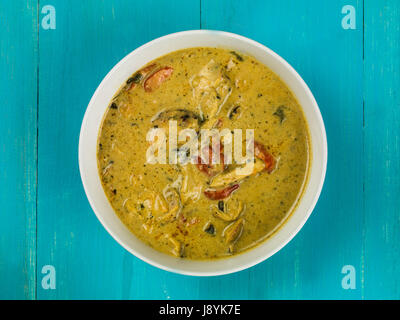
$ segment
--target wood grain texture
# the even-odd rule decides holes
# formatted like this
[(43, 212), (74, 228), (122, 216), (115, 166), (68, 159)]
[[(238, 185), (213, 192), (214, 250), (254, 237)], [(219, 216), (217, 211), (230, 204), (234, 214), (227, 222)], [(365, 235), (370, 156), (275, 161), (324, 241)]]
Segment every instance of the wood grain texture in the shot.
[(2, 118), (0, 125), (0, 179), (1, 183), (0, 200), (0, 299), (35, 299), (36, 219), (36, 175), (37, 77), (37, 1), (0, 1), (0, 95)]
[(367, 299), (400, 299), (400, 293), (400, 124), (400, 2), (396, 0), (381, 2), (365, 0), (365, 63), (364, 67), (365, 77), (365, 139), (364, 175), (365, 179), (365, 233), (364, 256), (365, 261), (363, 297)]

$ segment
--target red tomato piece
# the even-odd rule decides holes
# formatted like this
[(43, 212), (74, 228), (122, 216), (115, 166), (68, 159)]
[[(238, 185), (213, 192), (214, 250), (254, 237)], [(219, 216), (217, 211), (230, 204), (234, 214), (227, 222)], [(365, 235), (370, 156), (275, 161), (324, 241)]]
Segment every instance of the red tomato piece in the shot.
[(173, 72), (173, 68), (169, 67), (165, 67), (155, 72), (146, 79), (144, 83), (144, 90), (147, 92), (151, 92), (155, 90), (160, 87), (162, 83), (166, 81), (172, 74)]

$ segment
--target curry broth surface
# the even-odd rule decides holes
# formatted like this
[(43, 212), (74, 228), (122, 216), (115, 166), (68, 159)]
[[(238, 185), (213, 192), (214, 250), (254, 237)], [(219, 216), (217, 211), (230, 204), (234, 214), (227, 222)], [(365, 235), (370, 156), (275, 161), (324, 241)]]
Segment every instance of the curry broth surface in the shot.
[[(143, 80), (150, 75), (138, 76), (134, 74), (114, 97), (103, 120), (98, 143), (98, 167), (104, 190), (113, 208), (120, 218), (135, 235), (154, 248), (165, 253), (192, 259), (209, 259), (230, 256), (252, 247), (269, 236), (287, 217), (297, 202), (306, 181), (309, 158), (308, 129), (300, 106), (285, 84), (271, 70), (251, 57), (218, 48), (191, 48), (174, 52), (157, 59), (148, 65), (156, 64), (156, 68), (167, 66), (174, 71), (156, 88), (148, 92), (144, 89)], [(197, 114), (203, 113), (201, 126), (214, 127), (218, 122), (218, 128), (241, 129), (254, 129), (256, 141), (261, 142), (276, 161), (273, 172), (263, 171), (238, 181), (240, 187), (227, 198), (220, 200), (212, 200), (205, 196), (210, 178), (195, 165), (146, 164), (146, 151), (150, 144), (145, 139), (148, 130), (154, 127), (154, 117), (162, 111), (171, 109), (190, 110)], [(175, 207), (164, 196), (166, 188), (178, 195), (181, 206), (175, 217), (164, 219)], [(220, 218), (221, 208), (233, 217), (230, 222)], [(242, 209), (238, 217), (235, 210)]]

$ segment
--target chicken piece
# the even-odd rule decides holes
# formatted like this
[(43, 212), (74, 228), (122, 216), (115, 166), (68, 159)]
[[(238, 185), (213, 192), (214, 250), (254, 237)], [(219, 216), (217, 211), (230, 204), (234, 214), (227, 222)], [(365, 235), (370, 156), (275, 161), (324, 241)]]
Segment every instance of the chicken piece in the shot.
[(249, 176), (254, 175), (264, 170), (270, 173), (276, 168), (276, 162), (275, 158), (271, 155), (261, 143), (254, 141), (254, 154), (255, 156), (253, 164), (250, 159), (246, 161), (245, 165), (237, 167), (229, 171), (221, 173), (213, 178), (210, 184), (210, 187), (215, 188), (234, 183), (238, 182)]
[(164, 110), (156, 114), (151, 121), (152, 121), (153, 125), (160, 127), (169, 127), (169, 120), (173, 120), (177, 121), (178, 130), (189, 128), (198, 131), (200, 126), (201, 122), (200, 116), (196, 113), (190, 110), (182, 109), (167, 109), (169, 110)]
[(223, 210), (221, 210), (219, 203), (217, 207), (213, 207), (213, 212), (214, 216), (224, 221), (229, 222), (236, 220), (243, 212), (245, 207), (242, 201), (238, 200), (233, 202), (231, 199), (224, 203)]
[(166, 234), (165, 236), (168, 240), (169, 242), (172, 246), (172, 251), (171, 249), (172, 254), (176, 256), (177, 257), (182, 257), (183, 255), (183, 251), (184, 247), (183, 247), (181, 242), (177, 240), (172, 236), (170, 234)]
[(264, 170), (265, 166), (264, 162), (258, 158), (254, 158), (254, 163), (248, 162), (244, 165), (233, 169), (229, 171), (221, 173), (213, 178), (209, 187), (216, 188), (240, 181), (251, 175), (254, 175)]
[(188, 164), (182, 167), (183, 176), (183, 180), (181, 186), (180, 193), (182, 204), (186, 204), (190, 202), (195, 202), (199, 200), (205, 180), (203, 177), (199, 176), (200, 174), (195, 168), (192, 164)]
[(228, 99), (232, 91), (232, 85), (230, 80), (224, 73), (223, 67), (218, 62), (217, 64), (212, 58), (200, 71), (197, 75), (192, 78), (190, 82), (193, 92), (193, 98), (200, 111), (200, 114), (206, 122), (203, 128), (211, 128), (214, 123), (214, 119)]

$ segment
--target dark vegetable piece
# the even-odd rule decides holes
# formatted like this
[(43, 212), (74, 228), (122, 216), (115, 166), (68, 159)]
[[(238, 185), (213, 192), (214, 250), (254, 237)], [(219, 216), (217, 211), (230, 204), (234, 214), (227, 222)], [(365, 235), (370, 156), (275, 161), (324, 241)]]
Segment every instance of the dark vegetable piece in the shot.
[(229, 52), (234, 55), (237, 59), (237, 60), (241, 62), (244, 61), (243, 57), (238, 54), (237, 52), (233, 51)]
[(229, 114), (228, 117), (230, 119), (231, 119), (239, 112), (240, 106), (238, 106), (240, 105), (236, 106), (233, 108), (232, 109)]
[(113, 102), (110, 107), (112, 109), (118, 109), (118, 105), (117, 107), (116, 103)]
[(223, 212), (224, 212), (224, 203), (221, 199), (218, 203), (218, 209)]
[(273, 114), (273, 115), (278, 117), (280, 119), (280, 123), (282, 123), (286, 118), (286, 116), (284, 110), (284, 106), (279, 106)]
[(196, 113), (192, 111), (184, 109), (170, 109), (160, 112), (152, 121), (153, 124), (158, 126), (167, 125), (169, 120), (176, 120), (179, 127), (187, 128), (191, 128), (197, 131), (201, 124), (201, 120), (200, 116)]
[(221, 200), (228, 197), (231, 193), (239, 188), (239, 184), (234, 184), (236, 185), (229, 186), (223, 189), (219, 190), (205, 190), (204, 192), (205, 196), (212, 200)]
[(215, 235), (215, 226), (214, 228), (213, 224), (209, 223), (204, 230), (206, 232), (212, 235)]
[(140, 83), (140, 82), (143, 78), (143, 76), (141, 72), (137, 72), (134, 76), (128, 79), (126, 83), (128, 84), (132, 83), (132, 82), (137, 84)]
[(157, 120), (167, 120), (172, 119), (177, 120), (179, 119), (186, 120), (190, 118), (193, 118), (200, 122), (198, 113), (196, 113), (190, 110), (182, 109), (168, 109), (170, 110), (163, 111), (157, 115), (156, 119), (153, 120), (153, 122)]

